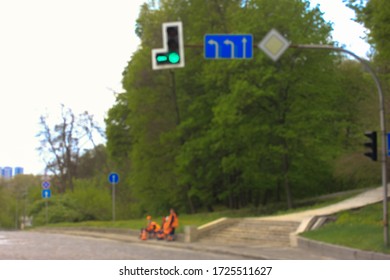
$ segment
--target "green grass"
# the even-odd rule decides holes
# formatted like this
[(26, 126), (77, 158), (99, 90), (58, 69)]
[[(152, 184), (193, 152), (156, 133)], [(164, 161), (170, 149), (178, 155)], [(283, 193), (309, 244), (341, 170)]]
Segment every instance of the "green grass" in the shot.
[[(257, 208), (246, 208), (238, 210), (234, 210), (218, 209), (214, 212), (201, 213), (195, 214), (181, 214), (179, 217), (180, 226), (178, 232), (184, 232), (184, 226), (200, 226), (223, 217), (235, 218), (246, 217), (254, 217), (285, 214), (302, 211), (304, 210), (318, 208), (333, 204), (350, 197), (357, 192), (353, 192), (351, 193), (335, 195), (329, 198), (327, 196), (306, 201), (297, 202), (298, 207), (293, 209), (287, 210), (285, 207), (285, 203), (273, 204)], [(44, 227), (87, 227), (110, 228), (125, 228), (137, 230), (146, 226), (146, 218), (141, 218), (139, 219), (113, 221), (90, 221), (74, 223), (60, 223), (50, 224)], [(156, 222), (160, 223), (163, 217), (153, 217)]]
[[(289, 210), (285, 209), (285, 204), (274, 204), (258, 208), (245, 208), (238, 210), (234, 210), (218, 209), (214, 212), (201, 213), (195, 214), (181, 214), (179, 217), (180, 226), (177, 231), (180, 233), (184, 232), (184, 226), (200, 226), (224, 217), (233, 218), (252, 217), (256, 217), (272, 215), (279, 215), (302, 211), (309, 209), (319, 208), (338, 202), (351, 196), (351, 194), (344, 194), (339, 196), (324, 200), (326, 201), (319, 200), (311, 202), (304, 202), (298, 205), (302, 206)], [(122, 221), (91, 221), (75, 223), (59, 223), (46, 225), (46, 227), (87, 227), (110, 228), (125, 228), (138, 230), (139, 229), (146, 226), (146, 218), (137, 219)], [(163, 217), (158, 217), (153, 219), (158, 223), (160, 223)]]
[(383, 215), (383, 203), (379, 203), (354, 210), (345, 211), (338, 214), (336, 221), (325, 225), (317, 230), (306, 232), (301, 236), (311, 239), (328, 243), (340, 245), (363, 250), (386, 253), (390, 253), (390, 248), (385, 248), (384, 244)]

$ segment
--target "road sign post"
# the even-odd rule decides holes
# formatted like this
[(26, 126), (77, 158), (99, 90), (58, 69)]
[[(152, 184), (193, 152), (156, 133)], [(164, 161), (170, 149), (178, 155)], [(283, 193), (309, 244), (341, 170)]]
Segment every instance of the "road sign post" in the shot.
[(112, 184), (112, 220), (115, 221), (115, 187), (116, 185), (119, 181), (119, 176), (117, 173), (111, 172), (108, 177), (108, 181)]
[(253, 36), (250, 34), (206, 34), (204, 37), (204, 57), (207, 59), (253, 59)]
[(46, 177), (45, 179), (41, 185), (43, 189), (42, 192), (42, 198), (46, 199), (45, 200), (45, 209), (46, 225), (48, 222), (48, 198), (52, 197), (51, 196), (51, 192), (50, 187), (51, 186), (49, 181)]

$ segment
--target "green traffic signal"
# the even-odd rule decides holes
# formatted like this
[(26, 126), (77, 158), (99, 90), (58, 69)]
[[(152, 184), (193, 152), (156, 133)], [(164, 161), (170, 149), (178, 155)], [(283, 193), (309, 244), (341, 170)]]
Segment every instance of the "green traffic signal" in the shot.
[(157, 49), (152, 49), (152, 70), (167, 69), (184, 67), (185, 63), (184, 45), (183, 36), (183, 31), (182, 22), (164, 22), (162, 25), (163, 48)]
[(168, 59), (166, 55), (157, 55), (156, 59), (158, 63), (163, 63), (167, 61)]
[(164, 54), (160, 54), (156, 55), (156, 58), (157, 64), (176, 64), (180, 62), (180, 57), (178, 53), (176, 52), (172, 52), (170, 53)]
[(174, 52), (170, 53), (169, 52), (168, 58), (169, 62), (173, 64), (175, 64), (179, 62), (180, 61), (180, 57), (178, 53)]

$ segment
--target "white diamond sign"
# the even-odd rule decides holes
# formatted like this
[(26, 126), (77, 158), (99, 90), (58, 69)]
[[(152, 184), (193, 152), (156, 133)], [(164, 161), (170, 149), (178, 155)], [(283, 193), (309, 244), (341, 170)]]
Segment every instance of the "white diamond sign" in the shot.
[(269, 57), (275, 61), (277, 61), (282, 54), (287, 50), (291, 43), (291, 42), (287, 41), (277, 30), (273, 29), (264, 37), (264, 38), (258, 45), (258, 47), (266, 53)]

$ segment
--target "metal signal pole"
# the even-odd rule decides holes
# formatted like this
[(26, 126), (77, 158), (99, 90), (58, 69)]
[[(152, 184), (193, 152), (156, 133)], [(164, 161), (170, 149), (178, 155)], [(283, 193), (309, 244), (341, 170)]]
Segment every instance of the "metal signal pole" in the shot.
[(346, 53), (350, 55), (359, 61), (367, 70), (371, 75), (374, 81), (377, 88), (379, 99), (379, 103), (380, 123), (381, 131), (380, 135), (381, 143), (381, 154), (382, 174), (383, 196), (383, 216), (384, 238), (384, 244), (387, 248), (389, 244), (389, 236), (388, 213), (388, 204), (387, 199), (388, 195), (387, 180), (387, 166), (386, 143), (386, 127), (385, 118), (384, 101), (384, 97), (381, 84), (377, 76), (373, 70), (368, 62), (360, 57), (354, 53), (350, 51), (339, 47), (335, 47), (330, 45), (314, 45), (316, 44), (302, 45), (298, 44), (294, 45), (292, 44), (289, 48), (310, 49), (318, 49), (334, 51), (342, 52)]

